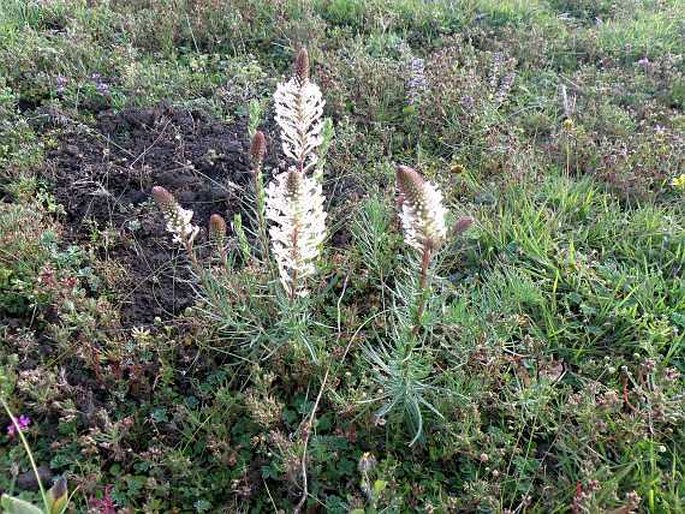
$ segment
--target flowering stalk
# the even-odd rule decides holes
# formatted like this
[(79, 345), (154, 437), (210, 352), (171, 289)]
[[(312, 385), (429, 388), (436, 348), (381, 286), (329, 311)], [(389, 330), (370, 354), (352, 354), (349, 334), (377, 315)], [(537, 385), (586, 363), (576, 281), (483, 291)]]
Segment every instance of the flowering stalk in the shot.
[(199, 233), (200, 228), (192, 224), (193, 211), (189, 210), (183, 209), (170, 192), (163, 187), (155, 185), (152, 189), (152, 196), (162, 212), (167, 223), (166, 229), (174, 236), (173, 240), (183, 246), (191, 261), (196, 268), (197, 266), (197, 260), (193, 250), (193, 244), (195, 239)]
[(293, 76), (288, 82), (278, 84), (274, 97), (275, 103), (275, 119), (281, 130), (282, 147), (285, 155), (296, 162), (297, 170), (304, 174), (317, 164), (318, 157), (315, 151), (323, 142), (322, 130), (324, 125), (322, 120), (324, 101), (319, 87), (309, 79), (309, 59), (307, 51), (303, 48), (299, 52), (295, 61)]
[(228, 259), (226, 248), (226, 236), (227, 226), (223, 217), (218, 214), (211, 214), (209, 221), (209, 239), (214, 245), (224, 266), (227, 267)]
[[(321, 151), (327, 138), (332, 135), (332, 127), (325, 131), (322, 117), (324, 102), (319, 87), (309, 79), (309, 58), (306, 49), (301, 49), (296, 57), (293, 76), (286, 82), (278, 84), (274, 97), (275, 105), (275, 119), (281, 131), (281, 141), (284, 154), (295, 163), (288, 170), (275, 176), (266, 189), (265, 217), (272, 223), (269, 232), (273, 254), (277, 262), (280, 280), (291, 300), (307, 294), (306, 279), (315, 273), (317, 261), (325, 235), (325, 224), (326, 214), (323, 207), (324, 199), (322, 188)], [(315, 170), (312, 178), (306, 175), (311, 169)]]
[(418, 106), (428, 90), (429, 86), (425, 72), (425, 63), (424, 59), (413, 57), (412, 58), (409, 65), (409, 78), (406, 83), (408, 105), (412, 107), (416, 107)]
[(441, 192), (412, 168), (405, 166), (398, 166), (396, 172), (397, 182), (399, 193), (400, 217), (407, 244), (421, 253), (421, 267), (419, 283), (420, 297), (417, 312), (417, 319), (413, 331), (416, 335), (418, 331), (425, 306), (428, 272), (432, 255), (443, 243), (447, 236), (446, 217), (447, 211), (443, 205), (443, 198)]
[(252, 172), (253, 176), (253, 183), (255, 199), (255, 206), (257, 222), (257, 232), (262, 248), (262, 256), (266, 260), (268, 253), (268, 239), (265, 214), (266, 204), (266, 200), (262, 170), (264, 159), (266, 155), (266, 139), (262, 131), (257, 131), (253, 138), (250, 152), (250, 156), (253, 168)]
[(266, 218), (274, 223), (269, 232), (272, 244), (272, 250), (277, 262), (281, 282), (291, 300), (298, 296), (305, 296), (308, 292), (304, 281), (316, 272), (315, 264), (320, 254), (320, 250), (325, 234), (325, 224), (326, 214), (323, 208), (324, 199), (321, 184), (314, 179), (307, 177), (300, 171), (293, 167), (288, 171), (277, 175), (266, 189), (267, 204), (266, 211)]
[(407, 244), (420, 251), (426, 248), (437, 250), (447, 238), (446, 216), (447, 212), (443, 205), (443, 195), (432, 183), (427, 181), (413, 169), (407, 166), (398, 166), (396, 174), (399, 192), (400, 216)]

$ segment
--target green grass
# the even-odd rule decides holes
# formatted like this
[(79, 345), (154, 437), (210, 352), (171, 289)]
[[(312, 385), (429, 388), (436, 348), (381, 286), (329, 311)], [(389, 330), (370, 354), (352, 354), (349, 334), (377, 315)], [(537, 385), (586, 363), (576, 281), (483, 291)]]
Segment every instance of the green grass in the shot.
[[(25, 434), (37, 463), (70, 481), (72, 513), (104, 500), (135, 512), (291, 512), (302, 498), (306, 468), (307, 512), (682, 512), (685, 493), (685, 192), (670, 184), (685, 168), (682, 1), (642, 2), (348, 0), (200, 2), (27, 2), (12, 0), (0, 4), (0, 391), (15, 415), (29, 414), (33, 423)], [(323, 177), (331, 231), (311, 296), (294, 306), (283, 295), (271, 264), (255, 248), (250, 189), (217, 182), (229, 195), (229, 210), (243, 206), (244, 240), (232, 225), (225, 265), (199, 237), (200, 272), (176, 251), (166, 263), (150, 263), (150, 276), (140, 285), (127, 281), (132, 256), (160, 218), (149, 201), (116, 206), (126, 217), (122, 226), (82, 225), (56, 200), (55, 152), (90, 135), (115, 147), (101, 121), (144, 109), (174, 110), (219, 121), (248, 146), (247, 127), (268, 132), (267, 177), (281, 156), (271, 97), (300, 45), (306, 45), (335, 130)], [(435, 257), (424, 311), (416, 258), (405, 246), (396, 212), (394, 164), (414, 165), (443, 191), (453, 222), (463, 215), (475, 218), (470, 230), (450, 240)], [(194, 291), (192, 306), (174, 316), (163, 313), (137, 325), (123, 323), (125, 301), (140, 287), (169, 284)], [(38, 493), (23, 486), (32, 469), (22, 446), (5, 434), (9, 418), (0, 416), (0, 489), (38, 505)], [(180, 154), (169, 154), (169, 169), (190, 158), (194, 140), (178, 130)], [(423, 66), (427, 86), (408, 104), (412, 63)], [(81, 172), (99, 147), (76, 147), (73, 173)], [(101, 183), (115, 188), (118, 173), (130, 173), (131, 161), (113, 167)], [(162, 232), (154, 244), (166, 251), (174, 245)], [(87, 194), (87, 180), (73, 185), (73, 195)]]

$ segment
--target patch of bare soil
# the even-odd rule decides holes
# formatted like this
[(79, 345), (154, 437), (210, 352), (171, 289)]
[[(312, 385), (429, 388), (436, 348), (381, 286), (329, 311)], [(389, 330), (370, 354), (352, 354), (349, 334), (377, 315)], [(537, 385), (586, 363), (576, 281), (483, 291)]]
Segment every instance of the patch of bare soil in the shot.
[(222, 214), (229, 220), (240, 207), (240, 192), (249, 176), (244, 127), (226, 125), (200, 112), (175, 109), (162, 105), (152, 109), (130, 109), (119, 112), (105, 111), (98, 114), (96, 125), (91, 128), (73, 124), (64, 124), (57, 147), (48, 153), (45, 175), (53, 184), (53, 194), (67, 211), (66, 226), (70, 241), (94, 244), (104, 261), (123, 271), (124, 278), (120, 286), (121, 320), (124, 326), (150, 324), (156, 316), (168, 319), (194, 303), (191, 275), (184, 257), (172, 242), (160, 213), (150, 202), (150, 191), (153, 185), (162, 185), (175, 195), (184, 207), (194, 210), (193, 223), (205, 227), (212, 212)]

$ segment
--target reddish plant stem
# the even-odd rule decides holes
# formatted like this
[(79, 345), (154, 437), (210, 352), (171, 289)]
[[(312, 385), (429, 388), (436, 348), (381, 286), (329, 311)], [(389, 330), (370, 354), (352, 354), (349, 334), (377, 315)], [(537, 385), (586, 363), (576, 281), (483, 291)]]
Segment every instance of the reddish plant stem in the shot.
[(428, 276), (428, 272), (431, 256), (431, 248), (428, 244), (424, 244), (422, 256), (421, 270), (419, 288), (419, 302), (417, 310), (416, 321), (412, 331), (412, 335), (417, 335), (420, 328), (422, 316), (425, 308), (426, 298), (426, 289)]
[[(291, 284), (291, 289), (289, 293), (291, 303), (295, 301), (297, 285), (298, 276), (297, 269), (294, 269), (293, 272)], [(291, 240), (292, 242), (293, 256), (292, 254), (293, 262), (297, 262), (297, 255), (298, 233), (298, 227), (295, 227), (293, 231)]]
[(193, 241), (185, 241), (184, 244), (186, 252), (193, 267), (197, 271), (202, 271), (198, 261), (194, 251), (193, 245)]

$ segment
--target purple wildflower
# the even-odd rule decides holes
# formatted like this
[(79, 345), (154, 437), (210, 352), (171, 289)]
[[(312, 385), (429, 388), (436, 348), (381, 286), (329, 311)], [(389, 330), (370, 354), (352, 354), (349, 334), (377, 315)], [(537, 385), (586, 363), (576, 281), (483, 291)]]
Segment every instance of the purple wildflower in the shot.
[(506, 100), (513, 85), (516, 76), (516, 72), (511, 72), (503, 77), (495, 94), (495, 101), (496, 105), (501, 105)]
[(91, 80), (95, 83), (96, 89), (101, 95), (105, 96), (109, 94), (110, 90), (110, 86), (103, 79), (101, 74), (96, 72), (91, 75)]
[(7, 426), (7, 435), (10, 437), (14, 437), (17, 432), (17, 425), (20, 431), (26, 430), (32, 422), (31, 418), (28, 416), (23, 414), (18, 418), (16, 420), (16, 427), (14, 422)]
[(56, 90), (57, 94), (63, 94), (65, 90), (68, 83), (68, 79), (64, 76), (60, 74), (56, 77), (55, 81), (56, 83)]
[(498, 86), (500, 80), (500, 76), (505, 64), (505, 55), (501, 52), (495, 52), (492, 57), (492, 66), (491, 70), (490, 83), (491, 88), (494, 89)]
[(460, 104), (462, 108), (466, 111), (472, 111), (475, 105), (475, 101), (473, 97), (469, 95), (463, 95), (460, 99)]
[(425, 61), (420, 58), (413, 58), (410, 63), (410, 67), (409, 72), (410, 76), (407, 82), (408, 100), (409, 105), (414, 105), (420, 102), (421, 99), (428, 90), (428, 82), (425, 75)]

